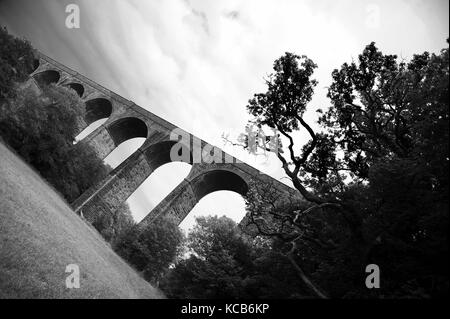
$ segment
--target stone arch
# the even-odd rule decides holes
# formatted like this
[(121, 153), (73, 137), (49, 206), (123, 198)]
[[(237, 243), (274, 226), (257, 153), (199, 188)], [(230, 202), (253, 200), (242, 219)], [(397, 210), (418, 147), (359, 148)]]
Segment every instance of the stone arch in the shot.
[(58, 83), (60, 79), (60, 74), (58, 71), (52, 70), (46, 70), (33, 75), (33, 77), (39, 85), (45, 85), (43, 86), (49, 85), (53, 83)]
[(235, 173), (229, 170), (223, 169), (214, 169), (203, 173), (195, 177), (191, 182), (192, 187), (195, 195), (199, 202), (203, 197), (216, 191), (220, 191), (222, 190), (235, 192), (243, 196), (247, 193), (248, 189), (248, 184), (242, 177)]
[(133, 117), (125, 117), (117, 120), (110, 124), (107, 128), (111, 137), (117, 147), (119, 145), (123, 142), (133, 138), (147, 138), (148, 130), (147, 126), (143, 120)]
[(189, 232), (196, 223), (196, 219), (199, 217), (214, 215), (224, 216), (224, 215), (238, 223), (242, 221), (247, 213), (245, 198), (240, 194), (234, 191), (224, 190), (219, 190), (206, 195), (196, 203), (186, 216), (180, 221), (179, 226), (182, 229)]
[[(77, 212), (83, 206), (83, 213), (93, 219), (99, 210), (109, 211), (113, 211), (129, 198), (152, 173), (160, 167), (166, 164), (174, 162), (183, 162), (180, 160), (172, 160), (170, 154), (172, 146), (181, 142), (165, 140), (148, 145), (145, 144), (122, 162), (100, 183), (102, 185), (100, 191), (96, 187), (92, 187), (78, 198), (72, 205)], [(114, 148), (114, 142), (112, 137), (110, 137), (108, 143), (108, 136), (112, 135), (108, 124), (107, 128), (101, 129), (97, 132), (100, 137), (101, 143), (94, 143), (91, 145), (106, 145), (99, 148), (99, 153), (106, 154)], [(152, 138), (162, 137), (166, 134), (156, 131), (151, 131), (147, 140), (152, 140)], [(125, 121), (116, 123), (117, 135), (121, 130), (123, 123), (133, 124), (134, 120), (131, 123), (131, 117)], [(119, 135), (117, 141), (123, 138)], [(192, 156), (190, 156), (190, 160), (189, 165), (192, 161)]]
[[(115, 120), (111, 123), (99, 129), (105, 133), (99, 136), (102, 145), (107, 145), (108, 149), (104, 154), (105, 156), (104, 161), (113, 168), (117, 167), (136, 151), (142, 147), (148, 135), (148, 128), (146, 123), (141, 119), (134, 117), (126, 117)], [(107, 141), (111, 141), (112, 142), (104, 143)]]
[[(185, 145), (177, 141), (167, 140), (165, 141), (158, 142), (151, 145), (145, 149), (146, 158), (152, 168), (155, 169), (165, 164), (172, 162), (184, 162), (188, 164), (192, 164), (193, 160), (192, 153), (187, 145)], [(180, 159), (172, 159), (170, 154), (173, 146), (179, 143), (182, 145), (178, 148), (178, 155), (181, 155), (181, 152), (189, 152), (189, 160), (187, 161)]]
[(133, 210), (133, 216), (138, 223), (148, 214), (151, 209), (161, 202), (188, 176), (192, 169), (192, 165), (186, 163), (181, 161), (175, 161), (166, 163), (153, 170), (147, 177), (126, 200), (126, 201)]
[(95, 98), (85, 102), (86, 110), (85, 116), (85, 121), (87, 125), (89, 125), (103, 118), (107, 118), (111, 115), (112, 111), (112, 103), (108, 99), (102, 98)]
[(64, 85), (67, 87), (73, 90), (77, 93), (79, 97), (82, 97), (84, 93), (84, 86), (82, 84), (74, 82)]
[[(172, 147), (178, 143), (182, 143), (184, 153), (189, 151), (183, 142), (180, 142), (157, 138), (162, 134), (159, 131), (151, 130), (147, 142), (149, 142), (156, 137), (159, 142), (149, 144), (145, 144), (140, 149), (147, 162), (150, 169), (144, 177), (143, 181), (134, 189), (130, 196), (125, 199), (131, 207), (135, 207), (134, 213), (134, 217), (140, 220), (147, 215), (149, 208), (163, 200), (183, 179), (187, 177), (192, 170), (192, 156), (188, 156), (189, 160), (185, 161), (180, 157), (171, 158), (171, 153)], [(150, 192), (153, 196), (151, 202), (146, 199)], [(181, 151), (180, 145), (177, 145), (177, 150)], [(148, 206), (143, 205), (145, 202)]]
[[(200, 201), (205, 196), (214, 192), (223, 190), (235, 192), (244, 197), (248, 190), (247, 181), (237, 171), (224, 167), (217, 167), (210, 170), (204, 171), (192, 178), (188, 177), (181, 182), (174, 190), (147, 215), (141, 223), (145, 224), (150, 222), (156, 218), (163, 215), (168, 215), (172, 216), (180, 223), (187, 217), (192, 210)], [(194, 163), (192, 173), (196, 171)]]

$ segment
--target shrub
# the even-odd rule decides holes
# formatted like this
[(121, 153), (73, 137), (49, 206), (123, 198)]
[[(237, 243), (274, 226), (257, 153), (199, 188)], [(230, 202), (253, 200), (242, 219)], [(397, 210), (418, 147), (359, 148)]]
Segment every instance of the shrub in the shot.
[(116, 252), (126, 260), (144, 275), (145, 279), (151, 282), (156, 282), (163, 276), (179, 254), (184, 237), (176, 222), (171, 217), (164, 217), (158, 219), (151, 223), (144, 226), (138, 225), (131, 228), (118, 242), (115, 247)]
[(110, 170), (96, 154), (92, 148), (84, 143), (73, 144), (77, 129), (77, 117), (82, 115), (84, 105), (75, 92), (66, 88), (52, 85), (44, 88), (42, 92), (38, 92), (28, 87), (17, 88), (17, 96), (0, 105), (0, 136), (13, 148), (70, 202), (74, 200), (92, 185), (104, 177)]
[(29, 42), (16, 38), (8, 33), (5, 27), (0, 27), (0, 101), (4, 99), (15, 95), (15, 83), (21, 82), (25, 81), (34, 68), (34, 64), (36, 60), (35, 56), (35, 52)]

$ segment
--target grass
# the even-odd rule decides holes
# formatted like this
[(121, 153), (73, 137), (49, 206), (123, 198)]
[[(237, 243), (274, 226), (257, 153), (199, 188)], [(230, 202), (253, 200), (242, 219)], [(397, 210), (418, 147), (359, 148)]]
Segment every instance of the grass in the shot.
[[(15, 154), (0, 142), (0, 298), (164, 298), (163, 294), (147, 282), (112, 250), (106, 241), (91, 227), (71, 210), (67, 203), (34, 171)], [(78, 264), (80, 271), (80, 288), (68, 289), (65, 284), (68, 274), (65, 270), (68, 264)]]

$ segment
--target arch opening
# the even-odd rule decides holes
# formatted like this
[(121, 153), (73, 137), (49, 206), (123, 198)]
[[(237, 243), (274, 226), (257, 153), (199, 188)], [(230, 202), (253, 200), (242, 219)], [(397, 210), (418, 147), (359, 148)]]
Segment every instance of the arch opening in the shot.
[(84, 86), (79, 83), (70, 83), (65, 86), (73, 90), (77, 93), (79, 97), (82, 97), (84, 93)]
[(175, 141), (165, 141), (153, 144), (145, 148), (144, 153), (150, 166), (153, 171), (139, 187), (128, 197), (127, 202), (130, 206), (134, 218), (138, 223), (167, 196), (188, 176), (192, 168), (192, 155), (186, 145), (179, 149), (178, 156), (182, 152), (188, 152), (189, 156), (189, 160), (185, 161), (177, 159), (172, 160), (170, 155), (172, 148), (177, 142)]
[(119, 145), (110, 153), (108, 155), (103, 161), (114, 169), (123, 162), (137, 150), (142, 146), (145, 141), (145, 138), (135, 137), (137, 138), (132, 138), (127, 140), (123, 142)]
[(216, 191), (204, 196), (193, 208), (190, 212), (179, 225), (180, 228), (186, 232), (189, 232), (195, 225), (196, 218), (204, 216), (212, 216), (216, 215), (220, 217), (225, 215), (227, 217), (238, 223), (245, 217), (246, 211), (245, 200), (241, 195), (233, 191), (221, 190), (223, 191)]
[[(117, 167), (142, 146), (146, 139), (148, 130), (145, 122), (137, 118), (131, 117), (118, 119), (104, 127), (105, 132), (93, 138), (97, 139), (100, 138), (101, 143), (105, 143), (108, 145), (106, 151), (101, 153), (104, 161), (113, 168)], [(111, 142), (106, 143), (105, 138)]]
[[(181, 145), (181, 147), (177, 147), (177, 158), (171, 158), (171, 153), (172, 147), (178, 143), (180, 143), (176, 141), (164, 141), (151, 145), (144, 151), (151, 167), (155, 169), (165, 164), (173, 162), (182, 162), (188, 164), (192, 164), (193, 159), (192, 154), (189, 149), (186, 145)], [(181, 154), (188, 154), (187, 158), (184, 160)]]
[(107, 121), (107, 118), (103, 118), (101, 119), (96, 121), (90, 124), (79, 133), (75, 138), (74, 144), (75, 144), (82, 140), (86, 137), (93, 132)]
[(199, 200), (205, 196), (213, 192), (218, 191), (232, 191), (237, 193), (243, 196), (247, 193), (248, 189), (247, 183), (237, 174), (227, 170), (211, 170), (213, 171), (206, 172), (195, 178), (192, 184), (196, 195)]
[(89, 100), (85, 102), (86, 110), (85, 116), (85, 120), (86, 124), (90, 125), (94, 122), (104, 118), (108, 118), (112, 112), (112, 105), (110, 101), (104, 98), (94, 98), (96, 99)]
[(128, 140), (135, 138), (147, 138), (148, 130), (147, 126), (144, 121), (137, 118), (131, 117), (126, 117), (128, 118), (123, 118), (116, 121), (109, 125), (108, 130), (116, 146), (118, 146), (122, 143)]
[(33, 77), (40, 86), (47, 86), (53, 83), (58, 83), (58, 82), (60, 78), (60, 73), (54, 70), (48, 70), (35, 74)]
[(132, 193), (127, 200), (134, 218), (136, 222), (139, 222), (168, 195), (186, 178), (191, 170), (192, 165), (182, 162), (170, 162), (160, 166)]

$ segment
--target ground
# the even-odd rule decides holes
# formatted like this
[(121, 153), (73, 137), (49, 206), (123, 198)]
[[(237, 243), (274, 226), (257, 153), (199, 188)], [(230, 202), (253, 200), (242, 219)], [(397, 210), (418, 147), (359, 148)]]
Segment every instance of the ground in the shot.
[[(15, 154), (0, 142), (0, 298), (162, 298), (163, 294), (149, 284), (133, 269), (114, 252), (93, 227), (76, 215), (58, 193), (53, 189), (34, 171)], [(66, 278), (71, 274), (64, 272), (68, 264), (78, 264), (80, 271), (80, 288), (66, 289)]]

